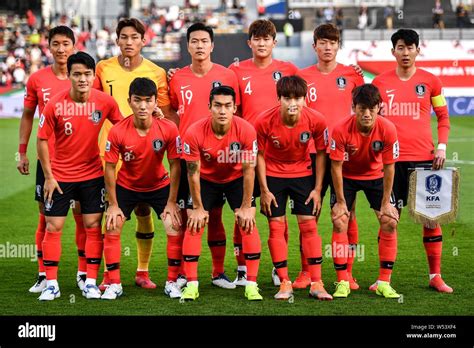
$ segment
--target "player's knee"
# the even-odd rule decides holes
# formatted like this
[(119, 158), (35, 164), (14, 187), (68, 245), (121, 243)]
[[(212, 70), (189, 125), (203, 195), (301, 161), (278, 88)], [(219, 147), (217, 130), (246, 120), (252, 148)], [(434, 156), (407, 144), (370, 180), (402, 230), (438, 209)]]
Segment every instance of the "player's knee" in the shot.
[(74, 204), (72, 206), (72, 210), (74, 215), (80, 215), (81, 213), (81, 209), (80, 202), (78, 201), (74, 201)]
[(47, 222), (46, 225), (46, 232), (56, 232), (61, 231), (63, 226), (54, 222)]
[(333, 223), (334, 231), (338, 233), (346, 231), (347, 229), (349, 218), (345, 215), (344, 215), (339, 218), (333, 221)]
[(84, 228), (89, 229), (96, 228), (101, 226), (101, 220), (90, 220), (84, 219)]
[(151, 210), (149, 205), (145, 204), (139, 204), (135, 207), (134, 211), (137, 216), (148, 216), (151, 214)]
[(382, 216), (380, 220), (381, 228), (384, 231), (391, 232), (395, 232), (398, 224), (396, 220), (390, 217), (386, 216)]

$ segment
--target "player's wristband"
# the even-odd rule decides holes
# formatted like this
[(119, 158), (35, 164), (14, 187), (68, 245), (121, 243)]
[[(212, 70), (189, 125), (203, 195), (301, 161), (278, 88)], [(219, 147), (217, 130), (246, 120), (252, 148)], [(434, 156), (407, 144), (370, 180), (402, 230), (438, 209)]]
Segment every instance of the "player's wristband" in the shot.
[(19, 144), (19, 148), (18, 152), (21, 154), (26, 154), (27, 150), (27, 148), (28, 144)]
[(443, 143), (439, 143), (437, 147), (438, 150), (441, 150), (446, 151), (447, 146), (445, 146), (447, 145)]

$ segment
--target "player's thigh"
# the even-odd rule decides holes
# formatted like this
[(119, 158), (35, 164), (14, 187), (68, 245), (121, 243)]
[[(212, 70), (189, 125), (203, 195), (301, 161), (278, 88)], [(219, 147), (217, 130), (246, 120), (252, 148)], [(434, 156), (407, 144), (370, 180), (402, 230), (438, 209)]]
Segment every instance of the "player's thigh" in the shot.
[(289, 194), (288, 189), (288, 185), (287, 178), (283, 178), (267, 176), (267, 185), (270, 191), (275, 197), (278, 207), (276, 207), (271, 203), (271, 216), (272, 218), (286, 215), (286, 206)]
[(160, 215), (163, 213), (164, 209), (166, 206), (168, 200), (170, 189), (170, 185), (167, 185), (163, 187), (154, 191), (145, 193), (147, 197), (146, 198), (146, 203), (147, 203), (152, 207), (156, 214), (159, 220), (160, 219), (161, 219)]
[[(244, 182), (243, 177), (237, 179), (223, 185), (223, 190), (230, 207), (234, 211), (240, 208), (242, 204), (244, 191), (243, 182)], [(252, 196), (251, 206), (255, 208), (255, 200)]]
[(76, 190), (76, 196), (81, 205), (81, 211), (83, 215), (88, 214), (102, 214), (105, 209), (105, 185), (103, 177), (99, 177), (94, 179), (88, 180), (78, 183), (78, 186)]
[(222, 207), (223, 203), (223, 199), (224, 193), (222, 186), (222, 184), (214, 183), (200, 178), (201, 194), (201, 198), (204, 209), (209, 212), (213, 208)]
[(51, 201), (44, 202), (44, 215), (47, 216), (66, 217), (68, 213), (69, 209), (75, 200), (75, 194), (77, 187), (78, 183), (73, 183), (57, 182), (63, 193), (61, 194), (56, 190), (53, 192)]
[[(358, 180), (343, 178), (343, 192), (346, 203), (347, 209), (349, 210), (352, 206), (356, 198), (356, 195), (358, 191), (362, 189), (362, 188)], [(334, 197), (331, 198), (331, 209), (332, 209), (336, 202), (335, 195), (334, 193)]]
[(41, 203), (45, 202), (44, 201), (44, 184), (45, 180), (44, 173), (41, 165), (41, 161), (37, 160), (35, 188), (35, 200)]
[(310, 193), (314, 187), (314, 176), (305, 176), (307, 177), (292, 178), (288, 178), (288, 188), (290, 200), (291, 213), (294, 215), (298, 215), (311, 216), (313, 210), (314, 204), (312, 200), (306, 205), (305, 203)]
[[(382, 201), (383, 197), (383, 178), (371, 180), (364, 181), (363, 186), (364, 184), (363, 190), (366, 197), (370, 205), (371, 209), (376, 211), (380, 211)], [(395, 201), (393, 193), (391, 193), (390, 203), (395, 206)]]
[(141, 201), (140, 192), (136, 192), (125, 188), (117, 184), (116, 187), (116, 192), (117, 202), (119, 207), (122, 211), (124, 215), (126, 220), (130, 220), (132, 212), (137, 205)]
[(191, 199), (189, 187), (189, 184), (187, 176), (187, 168), (185, 159), (180, 161), (181, 169), (180, 179), (177, 197), (179, 207), (183, 209), (188, 206), (192, 207), (192, 203), (188, 201)]

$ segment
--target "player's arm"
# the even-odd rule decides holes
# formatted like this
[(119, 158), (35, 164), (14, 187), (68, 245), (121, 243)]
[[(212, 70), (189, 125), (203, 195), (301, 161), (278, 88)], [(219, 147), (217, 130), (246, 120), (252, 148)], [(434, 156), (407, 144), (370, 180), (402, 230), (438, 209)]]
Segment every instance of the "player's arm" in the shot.
[(326, 156), (325, 151), (318, 150), (316, 154), (316, 172), (315, 185), (314, 189), (310, 193), (310, 194), (304, 204), (308, 204), (312, 199), (314, 203), (312, 214), (319, 216), (321, 208), (321, 194), (323, 182), (324, 175), (326, 166)]
[(433, 163), (433, 169), (437, 170), (443, 168), (446, 158), (446, 148), (448, 140), (450, 128), (450, 124), (449, 115), (447, 104), (445, 98), (442, 93), (441, 82), (436, 77), (435, 81), (433, 91), (432, 89), (431, 102), (432, 106), (437, 118), (438, 144)]
[(237, 210), (235, 215), (236, 221), (245, 232), (250, 233), (253, 231), (256, 223), (255, 216), (255, 208), (252, 207), (253, 192), (254, 188), (255, 172), (255, 161), (252, 161), (248, 163), (242, 163), (243, 177), (243, 197), (241, 207)]
[(190, 191), (193, 203), (193, 208), (188, 215), (188, 220), (187, 225), (192, 234), (196, 233), (207, 224), (209, 218), (209, 214), (204, 209), (201, 197), (200, 178), (200, 160), (196, 161), (186, 161), (187, 169), (187, 175), (189, 183)]
[(160, 108), (163, 113), (164, 117), (175, 123), (178, 128), (180, 120), (178, 115), (176, 111), (171, 106), (171, 104), (167, 104), (169, 105), (161, 106)]
[(35, 108), (24, 107), (20, 123), (19, 134), (19, 160), (17, 163), (17, 168), (22, 175), (29, 175), (29, 161), (27, 155), (27, 148), (31, 134), (33, 123)]
[(172, 224), (177, 227), (181, 225), (181, 216), (179, 207), (177, 203), (177, 197), (179, 186), (181, 171), (181, 166), (179, 157), (174, 159), (169, 159), (170, 171), (170, 190), (168, 198), (167, 203), (163, 211), (163, 216), (170, 214), (172, 220)]
[(387, 216), (396, 220), (397, 222), (399, 219), (399, 217), (397, 209), (391, 205), (390, 201), (395, 173), (395, 166), (394, 162), (389, 164), (384, 164), (383, 190), (383, 194), (381, 206), (380, 211), (380, 217)]
[(257, 175), (259, 182), (261, 193), (260, 202), (262, 211), (266, 216), (271, 217), (271, 207), (272, 203), (276, 208), (278, 205), (275, 197), (268, 187), (266, 176), (266, 163), (263, 151), (259, 151), (257, 157)]
[(349, 212), (347, 208), (346, 201), (344, 196), (343, 185), (343, 178), (342, 174), (343, 160), (337, 160), (331, 159), (331, 172), (336, 198), (336, 202), (332, 209), (332, 221), (334, 221), (345, 215), (349, 216)]
[[(106, 213), (106, 226), (107, 230), (116, 230), (118, 226), (121, 226), (121, 222), (125, 221), (125, 217), (123, 213), (118, 204), (116, 192), (116, 179), (115, 175), (116, 171), (116, 163), (106, 162), (105, 167), (105, 171), (104, 175), (106, 191), (108, 195), (108, 207)], [(119, 223), (118, 219), (121, 219), (120, 223)]]
[(44, 195), (45, 201), (51, 201), (53, 193), (57, 189), (59, 193), (63, 193), (58, 183), (54, 177), (52, 171), (49, 152), (48, 145), (48, 139), (44, 139), (38, 138), (37, 145), (38, 155), (44, 174), (45, 179), (44, 186)]

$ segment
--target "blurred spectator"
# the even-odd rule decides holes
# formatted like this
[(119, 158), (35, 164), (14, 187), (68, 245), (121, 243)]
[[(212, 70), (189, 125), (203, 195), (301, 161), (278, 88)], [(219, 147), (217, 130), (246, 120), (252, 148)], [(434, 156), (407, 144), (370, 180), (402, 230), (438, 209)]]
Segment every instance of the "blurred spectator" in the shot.
[(334, 9), (331, 7), (327, 7), (329, 8), (325, 8), (323, 12), (325, 23), (333, 23), (334, 13)]
[(441, 2), (440, 0), (436, 0), (435, 5), (436, 6), (432, 9), (433, 17), (433, 27), (435, 28), (444, 29), (444, 22), (443, 20), (444, 10), (442, 7)]
[(286, 46), (289, 47), (290, 45), (290, 40), (291, 38), (294, 34), (294, 28), (292, 24), (288, 21), (284, 24), (283, 29), (283, 31), (285, 36), (286, 42)]
[(386, 6), (384, 10), (384, 16), (386, 29), (390, 30), (393, 29), (393, 23), (394, 9), (390, 6)]
[(359, 10), (358, 25), (359, 26), (357, 26), (359, 30), (363, 30), (366, 29), (368, 23), (367, 6), (361, 6)]
[(34, 14), (31, 10), (26, 11), (27, 23), (31, 31), (35, 28), (36, 24), (36, 18)]
[(456, 23), (458, 28), (464, 28), (469, 26), (469, 19), (467, 10), (465, 6), (462, 2), (462, 1), (457, 5), (456, 10)]
[(336, 15), (335, 19), (336, 27), (339, 29), (340, 33), (340, 45), (342, 48), (343, 37), (344, 21), (344, 17), (342, 8), (338, 8), (337, 10), (336, 8)]

